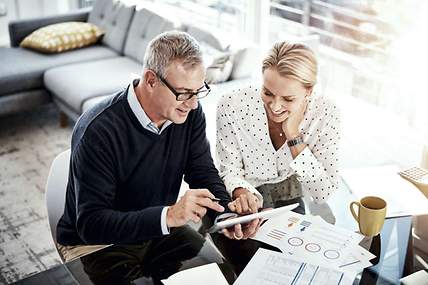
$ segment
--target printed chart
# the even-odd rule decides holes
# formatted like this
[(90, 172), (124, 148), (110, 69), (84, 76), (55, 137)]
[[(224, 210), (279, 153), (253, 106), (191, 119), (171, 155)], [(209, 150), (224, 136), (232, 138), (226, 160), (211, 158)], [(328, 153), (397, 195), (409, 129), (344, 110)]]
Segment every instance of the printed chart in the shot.
[(308, 263), (297, 260), (290, 256), (264, 249), (259, 249), (235, 282), (234, 285), (254, 284), (265, 285), (287, 285), (291, 284), (296, 285), (305, 285), (310, 284), (314, 285), (321, 284), (328, 284), (349, 285), (353, 283), (355, 275), (349, 275), (334, 269)]
[(362, 240), (363, 236), (357, 233), (343, 229), (327, 223), (318, 216), (302, 215), (292, 212), (288, 212), (283, 215), (271, 219), (262, 226), (254, 239), (270, 244), (279, 248), (283, 253), (300, 258), (314, 264), (328, 264), (333, 267), (345, 271), (349, 268), (354, 271), (371, 265), (369, 260), (375, 256), (357, 245)]

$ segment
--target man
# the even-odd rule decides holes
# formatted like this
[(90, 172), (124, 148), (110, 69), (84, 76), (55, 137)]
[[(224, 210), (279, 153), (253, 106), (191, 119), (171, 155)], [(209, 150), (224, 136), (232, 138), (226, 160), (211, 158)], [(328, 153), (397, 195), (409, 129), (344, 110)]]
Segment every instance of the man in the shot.
[[(145, 54), (142, 80), (136, 80), (125, 89), (82, 115), (75, 127), (72, 138), (70, 170), (67, 190), (65, 211), (57, 227), (58, 248), (66, 261), (109, 244), (143, 244), (152, 239), (166, 238), (177, 229), (182, 229), (190, 221), (198, 223), (205, 214), (212, 219), (222, 213), (231, 201), (212, 161), (206, 136), (204, 114), (197, 100), (209, 94), (210, 88), (204, 81), (205, 75), (201, 51), (197, 42), (188, 34), (181, 32), (167, 32), (158, 36), (149, 43)], [(240, 225), (224, 233), (229, 237), (239, 239), (253, 235), (258, 225), (257, 219), (242, 231)], [(190, 188), (180, 200), (176, 202), (183, 176)], [(221, 199), (218, 203), (213, 198)]]

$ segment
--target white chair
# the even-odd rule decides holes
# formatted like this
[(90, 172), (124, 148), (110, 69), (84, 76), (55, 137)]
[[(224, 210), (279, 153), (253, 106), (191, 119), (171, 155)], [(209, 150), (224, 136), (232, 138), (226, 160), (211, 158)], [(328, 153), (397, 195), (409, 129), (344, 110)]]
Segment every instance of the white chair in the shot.
[[(70, 148), (56, 156), (52, 163), (48, 177), (46, 187), (46, 202), (49, 225), (53, 241), (56, 247), (57, 243), (56, 234), (56, 230), (59, 220), (63, 214), (65, 205), (66, 189), (68, 180), (70, 157)], [(58, 252), (61, 260), (64, 261), (62, 257)]]

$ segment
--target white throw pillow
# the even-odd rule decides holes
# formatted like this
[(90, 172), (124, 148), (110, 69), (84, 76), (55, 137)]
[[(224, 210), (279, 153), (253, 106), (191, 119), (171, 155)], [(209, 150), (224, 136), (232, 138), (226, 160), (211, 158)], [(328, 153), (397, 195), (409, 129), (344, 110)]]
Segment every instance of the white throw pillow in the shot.
[(223, 52), (216, 49), (212, 47), (208, 44), (204, 42), (200, 44), (203, 54), (204, 63), (206, 70), (206, 83), (219, 83), (224, 82), (228, 80), (231, 74), (233, 67), (233, 60), (232, 55), (228, 52)]
[(207, 67), (206, 72), (206, 82), (209, 83), (219, 83), (224, 82), (228, 80), (231, 74), (233, 67), (233, 62), (231, 59), (232, 56), (229, 54), (225, 54), (215, 59), (214, 60), (211, 65)]

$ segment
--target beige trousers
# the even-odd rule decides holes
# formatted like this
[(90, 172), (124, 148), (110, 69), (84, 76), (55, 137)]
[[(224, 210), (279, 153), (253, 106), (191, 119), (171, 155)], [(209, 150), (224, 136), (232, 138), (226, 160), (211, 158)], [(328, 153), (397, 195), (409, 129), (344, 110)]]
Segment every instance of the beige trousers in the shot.
[(77, 258), (79, 258), (83, 256), (110, 246), (111, 245), (85, 245), (69, 246), (65, 246), (57, 243), (57, 248), (60, 255), (64, 262), (67, 262)]
[(266, 184), (256, 187), (263, 197), (263, 207), (275, 207), (275, 201), (281, 200), (286, 201), (302, 197), (303, 193), (302, 192), (302, 187), (299, 181), (297, 179), (295, 174), (285, 180), (275, 184)]

